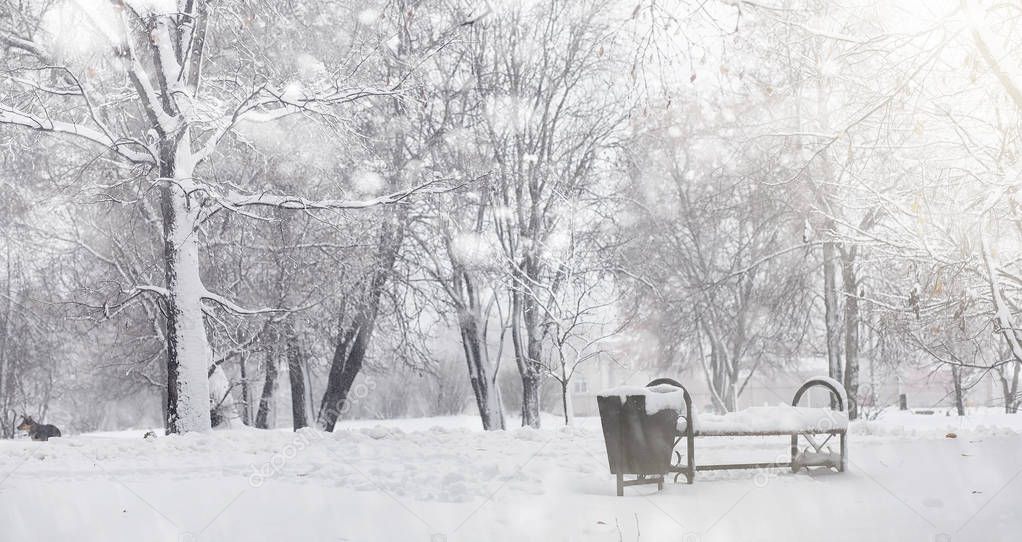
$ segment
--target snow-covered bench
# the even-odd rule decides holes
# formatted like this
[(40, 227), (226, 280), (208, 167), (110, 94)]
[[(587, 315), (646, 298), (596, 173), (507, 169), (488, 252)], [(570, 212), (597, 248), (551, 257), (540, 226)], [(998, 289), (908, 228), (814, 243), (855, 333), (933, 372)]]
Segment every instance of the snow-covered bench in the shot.
[[(679, 382), (668, 378), (659, 378), (649, 383), (646, 387), (674, 386), (680, 389), (684, 409), (678, 409), (677, 429), (675, 447), (685, 444), (684, 462), (680, 451), (675, 451), (676, 462), (671, 465), (671, 472), (676, 472), (675, 479), (684, 474), (689, 484), (693, 482), (696, 471), (759, 468), (791, 468), (794, 473), (805, 467), (829, 467), (843, 473), (847, 465), (847, 449), (846, 438), (848, 419), (846, 411), (847, 399), (843, 385), (828, 377), (813, 377), (805, 381), (796, 391), (791, 406), (784, 405), (752, 408), (721, 415), (695, 415), (689, 393)], [(747, 436), (791, 436), (790, 462), (777, 462), (695, 465), (695, 437), (742, 437)], [(815, 387), (826, 388), (833, 397), (837, 409), (800, 407), (799, 403), (806, 392)], [(827, 445), (835, 435), (839, 441), (839, 452), (833, 453)], [(799, 451), (800, 439), (805, 441), (810, 445)]]

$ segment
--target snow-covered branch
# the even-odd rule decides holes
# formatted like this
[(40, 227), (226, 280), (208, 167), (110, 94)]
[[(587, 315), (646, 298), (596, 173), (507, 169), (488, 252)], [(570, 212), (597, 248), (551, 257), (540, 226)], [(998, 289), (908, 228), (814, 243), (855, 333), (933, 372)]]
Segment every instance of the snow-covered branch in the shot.
[(0, 42), (4, 45), (22, 50), (31, 54), (44, 61), (49, 61), (51, 57), (50, 53), (41, 45), (31, 40), (21, 38), (9, 33), (4, 32), (0, 32)]
[(387, 88), (364, 88), (333, 90), (297, 97), (291, 96), (285, 91), (273, 91), (265, 85), (260, 85), (234, 107), (233, 111), (216, 122), (217, 127), (205, 140), (196, 154), (196, 163), (200, 163), (210, 157), (224, 137), (241, 123), (267, 123), (277, 121), (295, 115), (310, 113), (325, 115), (330, 113), (320, 107), (334, 107), (374, 96), (391, 96), (400, 92), (397, 85)]
[(44, 132), (73, 136), (101, 146), (114, 152), (133, 163), (152, 163), (156, 160), (147, 152), (140, 152), (133, 149), (139, 145), (136, 141), (122, 140), (116, 140), (104, 132), (78, 123), (45, 118), (15, 109), (0, 102), (0, 124), (17, 125)]
[(236, 210), (246, 207), (272, 207), (295, 210), (323, 210), (364, 209), (382, 205), (398, 203), (415, 194), (422, 193), (438, 193), (447, 192), (451, 188), (437, 189), (432, 189), (444, 180), (431, 180), (415, 186), (409, 189), (395, 192), (386, 195), (365, 199), (312, 199), (296, 196), (265, 193), (257, 194), (245, 194), (238, 190), (234, 189), (228, 191), (223, 195), (215, 195), (216, 200), (227, 209)]
[(269, 314), (284, 312), (290, 312), (290, 309), (270, 308), (252, 309), (244, 308), (233, 301), (221, 295), (210, 292), (207, 290), (202, 295), (203, 300), (211, 301), (219, 305), (229, 311), (241, 315), (246, 315)]

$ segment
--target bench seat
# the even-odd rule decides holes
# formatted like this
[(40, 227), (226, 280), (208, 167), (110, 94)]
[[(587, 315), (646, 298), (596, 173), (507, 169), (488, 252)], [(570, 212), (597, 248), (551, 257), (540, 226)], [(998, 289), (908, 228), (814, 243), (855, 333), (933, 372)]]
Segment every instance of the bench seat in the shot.
[[(705, 414), (695, 414), (694, 432), (695, 436), (751, 436), (790, 435), (803, 433), (818, 434), (837, 434), (846, 431), (848, 426), (847, 412), (824, 408), (798, 407), (787, 405), (753, 407), (721, 415)], [(680, 417), (677, 423), (678, 434), (686, 432), (688, 420), (684, 417)]]

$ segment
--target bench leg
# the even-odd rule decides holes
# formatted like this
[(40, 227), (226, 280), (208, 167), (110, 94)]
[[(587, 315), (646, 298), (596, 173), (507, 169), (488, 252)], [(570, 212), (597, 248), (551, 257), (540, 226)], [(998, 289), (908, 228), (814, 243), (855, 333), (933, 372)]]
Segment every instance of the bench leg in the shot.
[(847, 452), (846, 437), (846, 433), (842, 432), (840, 435), (840, 465), (837, 472), (845, 472), (847, 465)]
[(691, 427), (692, 423), (689, 423), (686, 433), (687, 439), (687, 471), (686, 475), (687, 479), (687, 484), (693, 484), (695, 473), (695, 464), (694, 453), (695, 449), (693, 432)]
[[(838, 472), (844, 472), (847, 468), (847, 447), (846, 432), (837, 433), (839, 440), (839, 444), (840, 450), (838, 462), (835, 464), (832, 460), (827, 462), (827, 466), (834, 469)], [(808, 469), (808, 465), (799, 459), (800, 455), (798, 450), (799, 434), (793, 434), (791, 437), (791, 469), (793, 473), (797, 473), (804, 467)], [(816, 453), (820, 453), (830, 439), (830, 435), (822, 444), (817, 444), (815, 440), (808, 434), (803, 435), (809, 443), (814, 447)], [(818, 466), (814, 462), (812, 466)]]
[(798, 453), (798, 435), (794, 433), (791, 437), (791, 445), (790, 449), (791, 457), (791, 469), (793, 473), (798, 473), (800, 467), (797, 461)]
[(671, 472), (675, 473), (673, 482), (677, 483), (680, 476), (684, 475), (686, 479), (686, 484), (692, 484), (694, 479), (695, 472), (694, 445), (694, 436), (683, 432), (675, 441), (675, 448), (684, 440), (686, 445), (686, 456), (683, 464), (681, 453), (676, 450), (673, 452), (677, 463), (672, 463)]

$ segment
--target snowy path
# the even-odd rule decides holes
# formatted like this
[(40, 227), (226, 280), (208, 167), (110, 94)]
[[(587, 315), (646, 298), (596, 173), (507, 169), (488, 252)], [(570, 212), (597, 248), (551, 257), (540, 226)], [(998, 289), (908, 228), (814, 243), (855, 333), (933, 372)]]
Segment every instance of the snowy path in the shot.
[[(380, 428), (353, 423), (334, 433), (243, 430), (145, 441), (136, 433), (83, 435), (42, 443), (24, 441), (0, 442), (0, 540), (467, 540), (815, 540), (1013, 540), (1022, 520), (1016, 506), (1022, 496), (1022, 441), (1015, 418), (970, 419), (964, 428), (953, 418), (914, 416), (880, 424), (852, 426), (850, 471), (844, 474), (823, 473), (794, 475), (782, 470), (702, 473), (693, 486), (669, 484), (660, 495), (651, 487), (627, 488), (626, 498), (616, 498), (597, 422), (583, 419), (579, 427), (485, 433), (459, 426), (473, 424), (464, 418), (432, 420), (442, 426), (429, 430), (431, 420), (397, 421)], [(697, 443), (700, 462), (749, 458), (769, 461), (787, 452), (784, 438), (702, 440)], [(949, 427), (958, 432), (958, 439), (943, 438)], [(907, 420), (914, 429), (900, 429)]]

